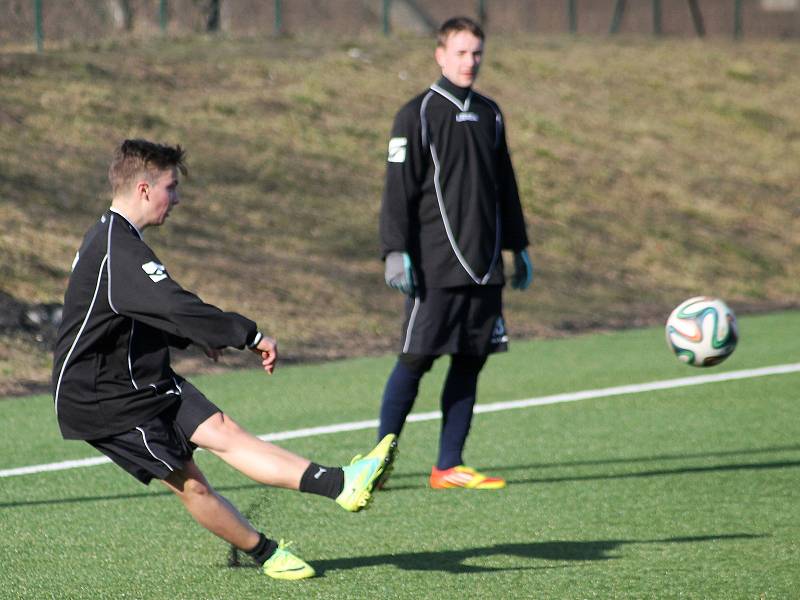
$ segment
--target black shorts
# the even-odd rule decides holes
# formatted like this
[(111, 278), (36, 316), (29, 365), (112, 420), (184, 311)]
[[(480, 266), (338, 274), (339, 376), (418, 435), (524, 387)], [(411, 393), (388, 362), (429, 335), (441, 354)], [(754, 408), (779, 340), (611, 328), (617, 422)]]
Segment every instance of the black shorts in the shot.
[(181, 392), (180, 400), (161, 413), (126, 432), (98, 439), (88, 440), (88, 443), (107, 456), (116, 464), (143, 483), (148, 484), (153, 478), (166, 479), (173, 471), (182, 469), (191, 458), (196, 446), (190, 442), (190, 438), (199, 425), (220, 410), (194, 386), (186, 380), (178, 379)]
[(468, 355), (484, 355), (507, 350), (508, 339), (502, 314), (502, 286), (465, 286), (453, 288), (427, 288), (422, 297), (407, 298), (405, 319), (401, 339), (401, 353), (424, 355), (463, 354)]

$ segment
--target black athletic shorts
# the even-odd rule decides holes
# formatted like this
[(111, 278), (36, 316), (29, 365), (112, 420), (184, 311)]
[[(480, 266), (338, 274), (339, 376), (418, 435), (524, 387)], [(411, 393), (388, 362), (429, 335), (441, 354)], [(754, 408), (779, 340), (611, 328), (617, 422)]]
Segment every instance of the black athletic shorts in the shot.
[(180, 400), (161, 413), (128, 431), (100, 439), (88, 440), (88, 443), (107, 456), (115, 463), (143, 483), (148, 484), (153, 478), (165, 479), (175, 470), (182, 469), (191, 458), (196, 446), (190, 442), (190, 438), (199, 425), (220, 410), (194, 386), (186, 380), (179, 378)]
[(407, 298), (404, 324), (401, 339), (401, 353), (424, 355), (463, 354), (468, 355), (484, 355), (507, 350), (508, 339), (502, 314), (502, 286), (465, 286), (452, 288), (427, 288), (421, 297)]

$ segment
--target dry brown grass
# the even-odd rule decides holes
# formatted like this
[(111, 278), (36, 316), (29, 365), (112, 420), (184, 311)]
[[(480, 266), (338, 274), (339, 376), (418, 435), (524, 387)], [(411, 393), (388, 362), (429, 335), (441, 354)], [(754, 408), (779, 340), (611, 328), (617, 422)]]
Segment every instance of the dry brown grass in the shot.
[[(104, 170), (113, 145), (123, 137), (140, 136), (184, 144), (189, 149), (191, 177), (183, 186), (183, 203), (166, 228), (148, 232), (148, 238), (177, 280), (210, 301), (253, 317), (280, 340), (289, 358), (328, 358), (392, 350), (397, 339), (401, 299), (383, 286), (376, 231), (387, 134), (396, 108), (436, 78), (429, 42), (412, 38), (335, 40), (191, 39), (116, 42), (37, 55), (0, 52), (0, 289), (25, 302), (59, 302), (79, 237), (109, 202)], [(536, 281), (529, 293), (507, 293), (507, 318), (518, 336), (556, 335), (578, 329), (634, 326), (659, 321), (683, 297), (703, 292), (723, 296), (739, 312), (797, 305), (800, 289), (800, 171), (796, 162), (800, 149), (800, 46), (785, 42), (711, 42), (510, 37), (491, 41), (479, 88), (499, 100), (506, 113), (511, 147), (529, 221)], [(21, 381), (44, 382), (47, 377), (49, 354), (32, 342), (5, 340), (0, 357), (0, 394), (18, 390)]]

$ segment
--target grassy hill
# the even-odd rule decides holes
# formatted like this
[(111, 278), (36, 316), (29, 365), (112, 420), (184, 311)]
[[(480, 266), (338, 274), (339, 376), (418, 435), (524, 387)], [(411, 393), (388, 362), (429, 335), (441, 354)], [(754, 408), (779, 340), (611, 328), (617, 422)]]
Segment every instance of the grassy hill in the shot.
[[(59, 302), (81, 234), (110, 202), (105, 174), (112, 147), (124, 137), (145, 137), (186, 146), (189, 152), (190, 177), (182, 186), (183, 199), (166, 228), (148, 231), (148, 239), (178, 281), (219, 306), (249, 315), (280, 340), (285, 356), (305, 360), (392, 351), (398, 338), (401, 298), (383, 286), (377, 239), (377, 220), (388, 132), (396, 109), (436, 78), (430, 41), (411, 38), (375, 39), (192, 39), (130, 40), (54, 50), (41, 55), (0, 52), (0, 291), (21, 302)], [(660, 321), (682, 298), (700, 293), (721, 295), (740, 313), (798, 305), (800, 294), (800, 103), (800, 47), (797, 43), (529, 37), (491, 38), (478, 88), (499, 100), (506, 114), (509, 141), (528, 219), (536, 277), (531, 291), (507, 294), (507, 321), (516, 337), (549, 336), (582, 329), (636, 326)], [(7, 330), (0, 340), (0, 395), (48, 378), (49, 345)]]

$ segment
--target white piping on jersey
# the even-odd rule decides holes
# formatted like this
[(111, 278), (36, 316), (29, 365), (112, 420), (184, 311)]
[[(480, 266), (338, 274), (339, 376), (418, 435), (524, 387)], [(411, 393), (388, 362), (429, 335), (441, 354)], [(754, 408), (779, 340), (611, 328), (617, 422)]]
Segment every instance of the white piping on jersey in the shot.
[[(180, 389), (170, 389), (163, 393), (166, 395), (171, 395), (180, 394)], [(158, 388), (155, 383), (152, 383), (148, 385), (157, 393), (158, 392)]]
[(115, 215), (112, 214), (109, 221), (107, 237), (107, 249), (106, 256), (108, 259), (106, 266), (107, 272), (107, 293), (109, 306), (115, 314), (119, 314), (112, 301), (111, 294), (111, 237)]
[(499, 254), (499, 245), (496, 241), (499, 236), (499, 206), (496, 206), (496, 227), (497, 231), (494, 255), (486, 274), (480, 278), (476, 275), (467, 262), (460, 250), (455, 239), (447, 216), (440, 184), (439, 179), (440, 166), (435, 146), (431, 141), (430, 146), (431, 154), (434, 164), (434, 184), (440, 212), (447, 236), (454, 254), (464, 269), (473, 281), (479, 285), (485, 285), (488, 281), (492, 273)]
[(93, 297), (82, 324), (65, 358), (60, 371), (54, 397), (54, 403), (56, 416), (58, 416), (58, 403), (60, 388), (65, 370), (72, 354), (77, 344), (80, 337), (88, 322), (98, 294), (104, 266), (109, 256), (105, 255), (98, 270), (98, 275)]
[(133, 340), (135, 324), (135, 320), (131, 319), (131, 327), (129, 336), (128, 353), (127, 360), (129, 371), (130, 379), (133, 386), (137, 391), (139, 388), (134, 378), (131, 359)]
[[(107, 241), (107, 255), (108, 260), (107, 264), (108, 282), (108, 300), (110, 308), (117, 314), (120, 314), (112, 303), (111, 296), (111, 234), (114, 218), (114, 214), (112, 214), (109, 223)], [(140, 389), (134, 377), (131, 358), (135, 326), (136, 321), (131, 318), (131, 325), (128, 348), (127, 361), (129, 372), (129, 376), (134, 389), (138, 390)], [(110, 208), (111, 212), (119, 215), (127, 221), (127, 217), (116, 209)], [(142, 239), (141, 233), (136, 227), (130, 224), (136, 232), (140, 239)], [(175, 393), (174, 389), (166, 393)], [(150, 384), (155, 390), (157, 386)]]
[(493, 101), (486, 97), (480, 94), (475, 95), (482, 100), (491, 107), (495, 114), (496, 133), (495, 140), (495, 149), (499, 148), (500, 141), (501, 137), (501, 133), (503, 125), (502, 118), (499, 108)]
[(409, 319), (409, 323), (407, 327), (406, 333), (405, 340), (402, 352), (407, 354), (410, 346), (411, 335), (420, 303), (420, 299), (418, 295), (414, 299), (414, 305)]
[(159, 461), (163, 464), (172, 472), (175, 470), (166, 462), (154, 454), (150, 448), (146, 439), (145, 433), (141, 427), (135, 427), (142, 434), (143, 442), (147, 450), (155, 459)]
[[(108, 302), (111, 309), (118, 315), (120, 314), (113, 304), (111, 297), (111, 236), (115, 215), (114, 213), (119, 214), (124, 218), (125, 216), (111, 208), (112, 215), (109, 222), (107, 238), (107, 255), (108, 259), (107, 266), (107, 288)], [(127, 361), (130, 379), (134, 389), (138, 390), (139, 388), (134, 378), (131, 360), (135, 320), (131, 319), (131, 327), (130, 331), (127, 357)], [(134, 226), (134, 228), (141, 238), (139, 231)]]
[(422, 102), (420, 110), (421, 130), (421, 139), (423, 148), (428, 145), (427, 122), (425, 115), (425, 111), (429, 100), (433, 95), (433, 91), (429, 91), (424, 98)]
[(431, 84), (430, 89), (438, 93), (454, 104), (463, 112), (468, 112), (473, 93), (472, 90), (469, 91), (465, 100), (463, 103), (461, 102), (454, 96), (436, 84)]
[[(429, 146), (434, 166), (434, 185), (438, 204), (448, 240), (457, 259), (471, 279), (478, 285), (486, 285), (489, 280), (499, 258), (501, 246), (501, 226), (499, 202), (496, 201), (496, 235), (495, 246), (492, 259), (485, 275), (479, 278), (471, 268), (459, 248), (452, 232), (444, 203), (443, 195), (439, 178), (440, 166), (435, 146), (432, 141), (428, 141), (427, 128), (427, 120), (425, 116), (425, 111), (428, 102), (433, 92), (437, 92), (454, 104), (463, 111), (467, 111), (472, 97), (471, 89), (464, 103), (460, 103), (456, 98), (435, 84), (433, 84), (424, 98), (420, 110), (421, 130), (422, 143)], [(496, 133), (495, 148), (499, 143), (499, 128), (501, 123), (499, 113), (495, 107), (489, 102), (496, 115)]]
[(119, 215), (134, 229), (137, 234), (139, 238), (143, 240), (143, 235), (141, 231), (131, 221), (122, 211), (114, 207), (109, 208), (110, 211)]

